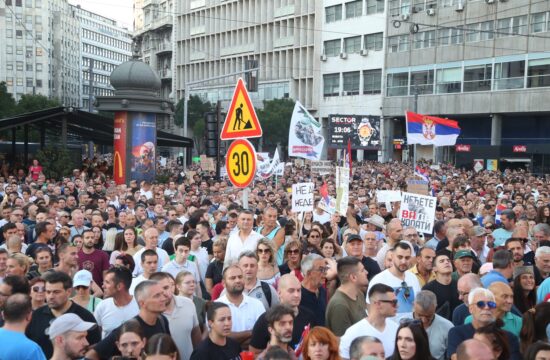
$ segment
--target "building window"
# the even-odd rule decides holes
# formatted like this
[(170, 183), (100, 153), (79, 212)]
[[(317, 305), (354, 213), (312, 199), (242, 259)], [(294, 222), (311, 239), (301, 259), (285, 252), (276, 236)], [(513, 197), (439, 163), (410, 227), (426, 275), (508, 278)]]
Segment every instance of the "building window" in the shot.
[(16, 85), (19, 86), (23, 86), (23, 78), (17, 78), (16, 81)]
[(13, 54), (13, 46), (11, 45), (6, 45), (6, 53), (9, 54)]
[(367, 9), (367, 15), (378, 13), (383, 13), (384, 11), (384, 5), (385, 1), (377, 0), (367, 0), (367, 6), (366, 11)]
[(408, 51), (409, 45), (409, 35), (397, 35), (399, 36), (394, 36), (387, 39), (389, 39), (388, 44), (390, 54), (391, 53)]
[(26, 71), (33, 71), (33, 64), (31, 64), (27, 63), (26, 66)]
[(498, 20), (497, 27), (497, 37), (504, 37), (518, 35), (523, 35), (527, 33), (527, 17), (525, 14), (524, 16), (520, 16), (502, 19)]
[(381, 94), (381, 83), (382, 69), (376, 69), (374, 70), (369, 70), (363, 71), (363, 94)]
[[(42, 88), (42, 81), (41, 79), (37, 79), (36, 82), (36, 87), (38, 88)], [(35, 0), (37, 1), (39, 0)]]
[(323, 93), (325, 97), (332, 96), (339, 96), (340, 78), (340, 74), (327, 74), (323, 75)]
[(531, 33), (537, 33), (546, 31), (546, 12), (542, 13), (531, 14)]
[(480, 40), (480, 34), (479, 30), (480, 26), (480, 22), (475, 24), (471, 24), (467, 25), (466, 26), (464, 30), (465, 36), (465, 41), (468, 42), (476, 42)]
[(344, 51), (347, 53), (359, 53), (361, 49), (361, 36), (357, 36), (355, 37), (345, 38), (344, 41)]
[(25, 23), (28, 24), (32, 24), (33, 16), (31, 15), (26, 15), (25, 18)]
[[(22, 7), (22, 0), (16, 0), (15, 3), (16, 6), (18, 7)], [(21, 84), (22, 86), (22, 82), (21, 80)], [(18, 82), (19, 84), (19, 81)]]
[(353, 1), (345, 3), (346, 15), (346, 19), (362, 16), (363, 4), (363, 0), (356, 0), (358, 1)]
[(11, 71), (13, 70), (13, 63), (7, 63), (6, 66), (6, 70)]
[(387, 96), (407, 96), (408, 94), (409, 75), (407, 71), (403, 73), (387, 74)]
[(9, 38), (13, 38), (13, 29), (8, 29), (10, 28), (6, 29), (6, 37)]
[(351, 72), (343, 73), (343, 91), (344, 91), (343, 95), (357, 95), (359, 94), (360, 84), (360, 72), (358, 71), (353, 71), (355, 72)]
[(480, 39), (481, 41), (488, 40), (492, 40), (494, 37), (494, 21), (490, 21), (481, 22), (480, 25)]
[(33, 79), (31, 78), (26, 78), (26, 86), (29, 87), (33, 87)]
[(423, 71), (411, 72), (411, 94), (414, 94), (415, 88), (418, 94), (433, 94), (434, 78), (434, 70), (427, 70)]
[(335, 40), (324, 41), (324, 54), (327, 56), (338, 56), (341, 50), (341, 42), (340, 38)]
[(22, 39), (23, 37), (23, 31), (21, 30), (16, 30), (16, 38), (18, 39)]
[(25, 7), (32, 8), (33, 5), (32, 0), (25, 0)]
[(16, 49), (16, 55), (23, 55), (23, 47), (21, 46), (17, 46)]
[(510, 89), (519, 89), (524, 87), (525, 65), (525, 61), (516, 61), (512, 62), (503, 62), (495, 64), (494, 88), (495, 90)]
[(451, 29), (449, 28), (443, 28), (438, 30), (438, 35), (439, 45), (442, 46), (450, 45), (450, 39)]
[(435, 47), (435, 38), (436, 34), (434, 29), (430, 31), (421, 32), (414, 34), (414, 49), (421, 49), (426, 48)]
[(527, 87), (531, 88), (538, 87), (545, 87), (550, 86), (550, 59), (549, 58), (545, 59), (530, 60), (528, 63), (528, 78)]
[(451, 39), (451, 44), (462, 44), (463, 42), (463, 31), (462, 26), (458, 26), (456, 27), (451, 29), (451, 36), (450, 41)]
[(36, 49), (36, 56), (42, 56), (43, 52), (42, 48), (38, 47)]
[(365, 35), (365, 49), (370, 50), (379, 51), (383, 49), (383, 33), (374, 33), (376, 34), (371, 34)]
[(37, 72), (41, 72), (43, 68), (43, 65), (41, 63), (37, 63), (36, 66), (36, 70)]
[(35, 22), (37, 25), (41, 25), (42, 23), (42, 17), (40, 15), (36, 15), (35, 18)]
[(462, 73), (462, 68), (455, 68), (441, 69), (437, 70), (436, 83), (436, 87), (437, 93), (457, 93), (461, 91)]
[(329, 23), (341, 20), (342, 18), (342, 5), (336, 5), (334, 6), (326, 7), (325, 10), (326, 19), (326, 23)]
[(466, 92), (487, 91), (491, 91), (492, 68), (492, 64), (481, 64), (483, 65), (466, 66), (464, 69), (464, 80), (463, 91)]

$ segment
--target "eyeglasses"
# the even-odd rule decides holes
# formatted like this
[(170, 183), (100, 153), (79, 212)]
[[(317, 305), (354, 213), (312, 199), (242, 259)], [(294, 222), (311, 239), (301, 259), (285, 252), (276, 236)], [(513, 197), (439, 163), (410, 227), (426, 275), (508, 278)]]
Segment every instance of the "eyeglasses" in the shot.
[(290, 249), (292, 250), (288, 250), (287, 253), (290, 254), (299, 254), (300, 250), (298, 249)]
[(378, 302), (391, 304), (393, 306), (397, 306), (398, 302), (397, 298), (392, 300), (378, 300)]
[(320, 267), (316, 269), (313, 269), (317, 271), (318, 271), (322, 273), (326, 273), (328, 271), (329, 267), (327, 266), (323, 267)]
[(310, 235), (309, 238), (320, 238), (320, 236), (318, 235)]
[(490, 309), (495, 309), (496, 307), (496, 303), (492, 301), (478, 301), (476, 304), (476, 305), (479, 309), (483, 309), (487, 307)]
[(33, 286), (32, 289), (35, 292), (40, 293), (45, 292), (45, 286)]
[(259, 249), (261, 248), (257, 249), (257, 253), (262, 254), (266, 254), (271, 253), (271, 249)]

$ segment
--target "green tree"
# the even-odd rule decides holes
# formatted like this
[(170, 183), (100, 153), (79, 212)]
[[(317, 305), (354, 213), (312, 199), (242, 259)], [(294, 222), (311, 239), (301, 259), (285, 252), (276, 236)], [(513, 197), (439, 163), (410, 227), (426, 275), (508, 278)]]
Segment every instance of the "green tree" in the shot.
[(16, 111), (17, 114), (22, 114), (56, 107), (61, 106), (60, 102), (55, 99), (50, 99), (44, 95), (40, 95), (24, 94), (21, 98), (17, 104)]
[(7, 92), (7, 87), (5, 82), (0, 82), (0, 119), (11, 116), (15, 113), (16, 104), (15, 100), (12, 95), (12, 94)]
[[(204, 113), (209, 112), (214, 110), (214, 106), (208, 101), (204, 101), (200, 96), (196, 95), (191, 95), (188, 102), (188, 128), (194, 129), (195, 124), (199, 121), (204, 121)], [(184, 110), (184, 105), (183, 98), (177, 103), (175, 113), (175, 117), (174, 121), (177, 126), (183, 126)]]
[(263, 131), (263, 143), (265, 147), (272, 149), (279, 143), (285, 148), (288, 144), (288, 134), (292, 115), (295, 104), (294, 100), (287, 98), (280, 99), (277, 99), (264, 101), (264, 108), (257, 110), (257, 115)]
[(68, 149), (57, 145), (50, 145), (37, 152), (36, 156), (43, 168), (44, 175), (49, 179), (55, 179), (60, 180), (62, 177), (70, 175), (75, 166)]

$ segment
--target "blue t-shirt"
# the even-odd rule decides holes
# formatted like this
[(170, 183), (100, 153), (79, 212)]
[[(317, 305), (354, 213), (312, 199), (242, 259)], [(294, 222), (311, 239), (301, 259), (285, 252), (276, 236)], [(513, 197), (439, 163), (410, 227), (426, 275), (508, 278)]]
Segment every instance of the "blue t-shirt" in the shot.
[(0, 328), (0, 342), (2, 346), (1, 354), (0, 358), (3, 360), (47, 360), (41, 348), (34, 342), (26, 337), (25, 334)]
[[(458, 347), (463, 341), (474, 338), (475, 329), (471, 323), (454, 327), (449, 330), (448, 339), (447, 355), (449, 359), (453, 354), (455, 354)], [(522, 360), (522, 356), (519, 350), (520, 349), (519, 342), (518, 338), (510, 332), (505, 331), (509, 341), (510, 349), (510, 360)]]

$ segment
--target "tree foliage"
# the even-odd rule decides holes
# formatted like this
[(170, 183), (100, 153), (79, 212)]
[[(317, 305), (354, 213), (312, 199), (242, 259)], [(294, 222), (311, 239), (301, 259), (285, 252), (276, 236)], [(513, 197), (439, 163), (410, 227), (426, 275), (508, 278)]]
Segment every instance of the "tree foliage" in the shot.
[(17, 114), (22, 114), (56, 107), (61, 106), (60, 102), (55, 99), (50, 99), (44, 95), (40, 95), (24, 94), (21, 98), (17, 104), (16, 111)]
[(285, 148), (288, 144), (288, 135), (292, 114), (295, 104), (294, 100), (288, 98), (269, 100), (264, 101), (264, 108), (256, 111), (263, 131), (263, 144), (268, 148), (275, 148), (278, 142)]
[[(196, 95), (191, 95), (188, 102), (188, 128), (194, 129), (195, 124), (199, 121), (203, 121), (204, 117), (204, 113), (214, 110), (214, 106), (208, 101), (204, 101), (200, 96)], [(182, 99), (177, 103), (175, 113), (175, 117), (174, 121), (177, 126), (183, 126), (184, 110), (184, 99)]]
[(60, 179), (63, 177), (70, 175), (75, 166), (71, 157), (68, 149), (57, 145), (50, 145), (38, 151), (36, 156), (43, 168), (43, 172), (46, 177), (50, 179)]
[(15, 99), (13, 98), (12, 94), (7, 92), (7, 87), (5, 82), (0, 82), (0, 119), (13, 115), (15, 111), (16, 105)]

